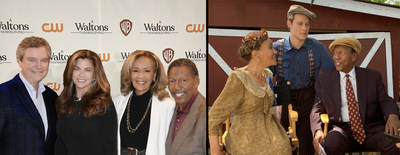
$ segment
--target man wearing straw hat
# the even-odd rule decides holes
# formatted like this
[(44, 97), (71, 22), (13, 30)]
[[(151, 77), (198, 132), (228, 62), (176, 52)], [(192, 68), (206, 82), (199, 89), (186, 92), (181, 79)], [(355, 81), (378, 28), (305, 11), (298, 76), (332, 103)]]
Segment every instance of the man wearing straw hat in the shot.
[[(325, 154), (345, 154), (345, 152), (362, 149), (382, 152), (384, 154), (400, 154), (400, 152), (395, 143), (386, 140), (384, 136), (384, 132), (396, 135), (400, 134), (399, 108), (392, 98), (388, 96), (385, 90), (380, 73), (374, 70), (364, 68), (356, 67), (355, 62), (361, 51), (361, 45), (359, 41), (353, 38), (349, 38), (345, 37), (334, 40), (329, 46), (336, 68), (323, 74), (317, 79), (315, 101), (310, 117), (311, 126), (314, 137), (314, 147), (317, 153), (320, 153), (319, 144), (324, 147)], [(322, 130), (322, 123), (320, 117), (322, 113), (327, 113), (329, 118), (329, 131), (325, 138)]]

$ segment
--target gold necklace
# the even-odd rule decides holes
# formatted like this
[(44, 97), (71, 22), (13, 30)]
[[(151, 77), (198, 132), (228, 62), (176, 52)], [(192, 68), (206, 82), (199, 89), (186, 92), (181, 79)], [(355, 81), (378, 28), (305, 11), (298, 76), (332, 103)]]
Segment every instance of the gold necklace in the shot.
[(129, 99), (128, 104), (127, 115), (127, 119), (126, 124), (127, 122), (127, 128), (130, 133), (134, 133), (138, 128), (144, 120), (147, 115), (148, 111), (152, 101), (152, 97), (150, 97), (150, 99), (148, 103), (147, 108), (144, 115), (143, 116), (140, 121), (134, 129), (131, 127), (130, 118), (130, 107), (131, 101), (133, 94), (132, 94)]

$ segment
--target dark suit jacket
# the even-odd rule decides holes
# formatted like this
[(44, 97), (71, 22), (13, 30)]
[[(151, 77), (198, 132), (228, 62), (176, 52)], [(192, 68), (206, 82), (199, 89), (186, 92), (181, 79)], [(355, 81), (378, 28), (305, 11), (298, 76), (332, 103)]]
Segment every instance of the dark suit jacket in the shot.
[(57, 117), (55, 107), (55, 101), (57, 98), (57, 94), (47, 86), (45, 86), (46, 90), (42, 93), (45, 103), (47, 113), (48, 125), (48, 132), (45, 140), (45, 133), (43, 122), (40, 115), (33, 102), (25, 86), (19, 76), (18, 73), (13, 79), (0, 85), (0, 154), (19, 154), (42, 155), (47, 155), (54, 154), (54, 145), (56, 137), (56, 133), (55, 126)]
[(206, 102), (205, 97), (200, 94), (199, 93), (185, 118), (179, 130), (174, 139), (173, 143), (171, 143), (174, 124), (176, 119), (177, 111), (178, 106), (175, 107), (174, 114), (170, 124), (170, 126), (166, 143), (166, 155), (205, 155), (206, 153)]
[[(389, 114), (395, 114), (399, 115), (399, 108), (392, 98), (388, 96), (385, 90), (380, 73), (376, 71), (364, 68), (355, 67), (357, 86), (357, 92), (358, 104), (362, 121), (367, 135), (372, 132), (383, 131), (385, 130), (385, 126), (386, 120)], [(310, 113), (311, 128), (313, 136), (317, 130), (322, 128), (322, 123), (320, 118), (320, 114), (327, 113), (329, 117), (329, 121), (330, 128), (343, 133), (343, 130), (334, 125), (343, 122), (340, 113), (341, 104), (340, 83), (340, 75), (338, 71), (334, 70), (322, 74), (318, 79), (316, 83), (316, 91), (315, 102), (311, 114)]]

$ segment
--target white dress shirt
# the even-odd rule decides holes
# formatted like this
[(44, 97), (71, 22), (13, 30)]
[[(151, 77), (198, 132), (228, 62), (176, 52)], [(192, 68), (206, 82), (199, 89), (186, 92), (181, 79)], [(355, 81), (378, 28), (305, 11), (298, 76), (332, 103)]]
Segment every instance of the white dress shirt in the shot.
[(46, 90), (45, 89), (44, 85), (40, 82), (38, 84), (38, 92), (41, 93), (36, 96), (36, 92), (37, 93), (35, 89), (22, 75), (23, 74), (19, 74), (19, 75), (27, 90), (33, 102), (41, 117), (44, 125), (45, 133), (45, 139), (46, 139), (48, 127), (48, 123), (46, 109), (42, 93)]
[[(349, 122), (349, 116), (347, 100), (346, 91), (346, 76), (345, 78), (346, 73), (339, 71), (340, 75), (341, 95), (341, 113), (342, 121), (345, 122)], [(357, 87), (356, 81), (356, 77), (354, 65), (352, 69), (348, 74), (349, 74), (349, 79), (352, 84), (353, 89), (355, 96), (355, 98), (357, 102), (357, 107), (358, 105)]]

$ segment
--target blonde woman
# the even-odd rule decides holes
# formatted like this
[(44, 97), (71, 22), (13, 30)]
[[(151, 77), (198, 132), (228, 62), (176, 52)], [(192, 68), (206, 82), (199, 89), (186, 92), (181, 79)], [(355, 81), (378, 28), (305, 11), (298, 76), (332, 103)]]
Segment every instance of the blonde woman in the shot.
[(170, 98), (168, 93), (165, 89), (168, 82), (163, 66), (158, 57), (153, 53), (149, 51), (138, 50), (130, 54), (128, 58), (125, 61), (121, 70), (121, 94), (114, 99), (114, 103), (116, 107), (118, 116), (118, 123), (119, 153), (123, 154), (133, 154), (142, 155), (146, 154), (151, 155), (165, 155), (165, 144), (168, 133), (169, 125), (173, 115), (173, 111), (175, 107), (175, 102)]

